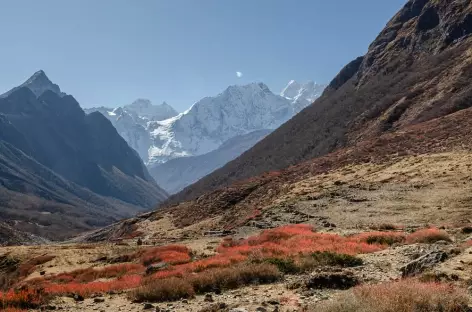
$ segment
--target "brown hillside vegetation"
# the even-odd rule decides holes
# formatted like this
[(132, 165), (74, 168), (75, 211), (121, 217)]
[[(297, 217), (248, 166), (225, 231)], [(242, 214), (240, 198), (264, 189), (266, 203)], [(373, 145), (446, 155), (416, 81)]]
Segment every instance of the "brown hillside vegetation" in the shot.
[(470, 1), (437, 1), (418, 0), (409, 2), (390, 22), (370, 46), (367, 54), (346, 66), (332, 82), (322, 97), (240, 157), (171, 198), (171, 203), (189, 200), (220, 187), (270, 171), (279, 170), (287, 167), (375, 137), (383, 133), (397, 131), (409, 126), (444, 116), (469, 107), (472, 102), (472, 88), (469, 82), (471, 77), (471, 58), (472, 6)]

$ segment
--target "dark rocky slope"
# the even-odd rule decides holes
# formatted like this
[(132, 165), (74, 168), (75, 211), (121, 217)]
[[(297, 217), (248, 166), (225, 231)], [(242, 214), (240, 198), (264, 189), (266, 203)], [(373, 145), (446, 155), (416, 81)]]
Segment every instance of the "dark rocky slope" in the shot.
[[(27, 81), (28, 85), (13, 90), (0, 97), (0, 214), (3, 221), (17, 223), (19, 229), (51, 238), (62, 238), (81, 231), (104, 225), (147, 209), (166, 199), (167, 195), (150, 176), (139, 157), (118, 134), (110, 122), (99, 113), (86, 115), (74, 98), (53, 87), (48, 87), (47, 78), (43, 72), (39, 72)], [(43, 94), (38, 92), (44, 88)]]

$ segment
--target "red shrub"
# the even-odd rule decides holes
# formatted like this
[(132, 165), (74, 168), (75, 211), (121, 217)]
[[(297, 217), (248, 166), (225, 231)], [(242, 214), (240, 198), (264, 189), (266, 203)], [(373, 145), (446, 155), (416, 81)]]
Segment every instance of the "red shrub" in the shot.
[(190, 254), (190, 250), (188, 247), (181, 245), (170, 245), (164, 246), (150, 248), (140, 251), (140, 261), (145, 265), (150, 265), (150, 264), (162, 261), (166, 262), (170, 264), (179, 264), (189, 262), (191, 259)]
[(360, 253), (367, 253), (377, 251), (385, 248), (380, 244), (369, 244), (355, 237), (345, 237), (334, 234), (320, 233), (313, 232), (312, 227), (308, 225), (291, 225), (265, 231), (258, 235), (244, 240), (236, 241), (232, 241), (226, 240), (218, 247), (217, 251), (222, 254), (237, 254), (246, 255), (257, 254), (265, 257), (290, 256), (312, 253), (316, 251), (328, 251), (352, 255)]
[(82, 283), (91, 282), (98, 279), (103, 278), (113, 278), (120, 277), (126, 275), (138, 274), (142, 273), (146, 270), (142, 265), (138, 264), (131, 264), (120, 264), (108, 266), (99, 269), (95, 268), (90, 268), (75, 270), (70, 272), (57, 274), (58, 275), (47, 278), (49, 280), (56, 283), (72, 283), (70, 282)]
[(44, 303), (45, 299), (44, 293), (39, 290), (35, 289), (15, 290), (11, 289), (6, 292), (0, 292), (0, 308), (4, 309), (5, 308), (35, 308), (39, 306)]
[(63, 284), (46, 284), (44, 288), (46, 293), (54, 295), (81, 294), (82, 296), (87, 297), (95, 293), (105, 293), (111, 291), (119, 291), (138, 287), (140, 284), (143, 276), (137, 275), (127, 275), (122, 277), (115, 280), (101, 282), (97, 281), (88, 283), (80, 283), (74, 282)]

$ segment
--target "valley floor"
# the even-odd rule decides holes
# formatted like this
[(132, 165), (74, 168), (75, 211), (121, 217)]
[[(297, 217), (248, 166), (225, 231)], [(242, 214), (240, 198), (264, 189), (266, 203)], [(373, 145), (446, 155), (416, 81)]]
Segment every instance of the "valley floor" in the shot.
[[(270, 197), (265, 206), (247, 215), (234, 209), (222, 216), (210, 215), (189, 226), (181, 226), (180, 215), (170, 210), (145, 215), (79, 238), (76, 242), (49, 245), (0, 247), (0, 271), (6, 278), (0, 279), (5, 289), (9, 285), (18, 289), (0, 293), (0, 305), (29, 309), (60, 309), (67, 311), (140, 311), (146, 308), (165, 311), (361, 311), (354, 308), (346, 310), (329, 306), (330, 303), (345, 302), (354, 305), (351, 293), (356, 296), (370, 285), (392, 285), (392, 297), (405, 276), (408, 283), (428, 293), (420, 295), (431, 304), (446, 307), (443, 311), (465, 311), (470, 297), (468, 288), (472, 280), (472, 223), (470, 219), (472, 180), (472, 152), (459, 151), (447, 153), (398, 157), (379, 164), (370, 163), (347, 166), (295, 181)], [(449, 294), (463, 306), (448, 307), (451, 303), (437, 302), (441, 297), (434, 291), (447, 284)], [(224, 219), (233, 214), (235, 227), (224, 228)], [(26, 301), (14, 297), (19, 293), (28, 296)], [(367, 311), (390, 311), (380, 308)], [(40, 296), (33, 292), (41, 288)], [(370, 300), (366, 294), (362, 300)]]

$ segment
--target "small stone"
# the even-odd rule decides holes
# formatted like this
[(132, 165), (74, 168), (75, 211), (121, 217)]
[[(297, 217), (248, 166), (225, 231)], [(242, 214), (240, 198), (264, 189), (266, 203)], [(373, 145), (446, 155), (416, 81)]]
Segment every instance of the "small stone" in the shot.
[(268, 301), (266, 302), (272, 305), (278, 305), (281, 303), (277, 300), (275, 299), (271, 299)]
[(84, 297), (79, 294), (75, 294), (74, 293), (73, 298), (76, 302), (80, 302), (84, 301)]
[(181, 301), (181, 302), (185, 304), (188, 304), (188, 300), (184, 299)]
[(40, 271), (40, 275), (42, 276), (45, 275), (46, 271)]
[(154, 307), (153, 305), (149, 303), (145, 303), (143, 306), (143, 309), (146, 310), (154, 308)]
[(101, 303), (105, 302), (105, 299), (103, 298), (94, 298), (94, 303)]
[(204, 298), (204, 301), (207, 302), (212, 302), (214, 301), (212, 295), (210, 294), (206, 294)]
[(258, 307), (257, 309), (256, 307), (256, 312), (267, 312), (267, 309), (263, 307)]
[(161, 312), (161, 310), (158, 305), (157, 307), (156, 305), (155, 310), (157, 312)]

